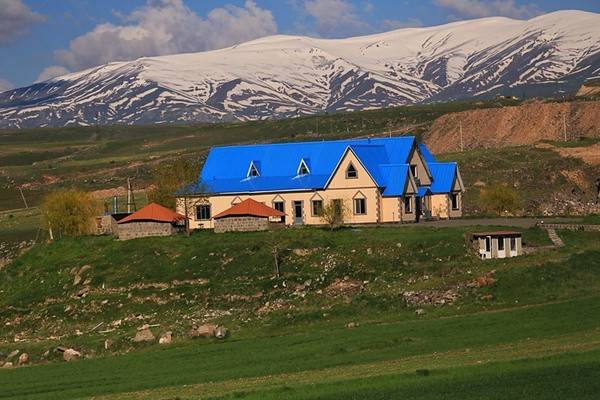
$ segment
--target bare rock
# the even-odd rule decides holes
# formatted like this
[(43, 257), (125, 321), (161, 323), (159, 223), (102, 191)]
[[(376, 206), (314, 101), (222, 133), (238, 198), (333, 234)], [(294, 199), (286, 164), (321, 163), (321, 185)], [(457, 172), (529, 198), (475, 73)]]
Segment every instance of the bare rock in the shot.
[(189, 333), (190, 338), (203, 337), (214, 337), (215, 335), (215, 331), (216, 331), (218, 327), (216, 325), (212, 324), (205, 324), (200, 326), (194, 325), (193, 325)]
[(151, 342), (155, 340), (155, 336), (154, 335), (149, 328), (148, 325), (145, 325), (140, 328), (139, 327), (137, 332), (135, 336), (132, 340), (137, 343), (142, 342)]
[(220, 326), (215, 330), (214, 335), (217, 339), (225, 339), (229, 334), (229, 332), (227, 328), (223, 326)]
[(67, 348), (69, 349), (64, 350), (63, 355), (63, 360), (67, 362), (69, 362), (77, 359), (81, 357), (81, 353), (71, 348)]
[(108, 339), (106, 339), (104, 343), (104, 346), (105, 350), (109, 350), (113, 345), (114, 343), (112, 340)]
[(20, 353), (20, 350), (17, 349), (8, 354), (8, 356), (6, 358), (7, 361), (9, 361), (15, 357)]
[(11, 368), (13, 367), (13, 363), (11, 362), (5, 362), (2, 366), (2, 368), (9, 369), (7, 368)]
[(23, 353), (19, 356), (18, 361), (18, 365), (24, 365), (28, 363), (29, 361), (29, 356), (27, 353)]
[(159, 340), (159, 344), (164, 345), (166, 345), (171, 344), (172, 340), (172, 333), (171, 331), (167, 331), (160, 336)]
[(423, 309), (419, 308), (420, 309), (416, 309), (415, 312), (416, 315), (423, 315), (427, 312)]
[(360, 326), (359, 323), (353, 322), (351, 322), (346, 325), (346, 326), (349, 330), (350, 329), (356, 328)]

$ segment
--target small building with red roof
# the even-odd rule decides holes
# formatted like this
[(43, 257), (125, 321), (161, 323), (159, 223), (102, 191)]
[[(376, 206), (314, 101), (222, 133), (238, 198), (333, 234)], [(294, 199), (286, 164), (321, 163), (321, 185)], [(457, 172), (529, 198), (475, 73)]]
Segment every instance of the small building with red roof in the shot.
[(267, 230), (275, 227), (282, 226), (283, 219), (286, 215), (282, 212), (250, 198), (236, 204), (213, 217), (214, 221), (214, 228), (215, 232), (219, 233), (235, 231), (241, 232), (246, 231), (258, 231)]
[(169, 236), (181, 232), (185, 229), (185, 217), (174, 211), (155, 203), (151, 203), (139, 210), (118, 221), (117, 235), (120, 240), (125, 240), (143, 237), (158, 236)]

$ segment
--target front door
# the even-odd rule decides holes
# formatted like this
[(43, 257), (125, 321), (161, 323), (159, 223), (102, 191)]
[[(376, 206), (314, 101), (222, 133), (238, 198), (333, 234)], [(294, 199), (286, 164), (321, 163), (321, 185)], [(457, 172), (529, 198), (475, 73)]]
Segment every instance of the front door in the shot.
[(293, 201), (293, 208), (294, 224), (297, 225), (301, 225), (303, 222), (303, 202), (301, 201)]

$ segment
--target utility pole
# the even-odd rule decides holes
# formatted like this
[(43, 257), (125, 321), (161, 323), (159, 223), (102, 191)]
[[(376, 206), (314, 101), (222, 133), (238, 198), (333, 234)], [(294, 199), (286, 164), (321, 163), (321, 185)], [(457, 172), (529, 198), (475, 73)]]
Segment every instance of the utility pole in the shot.
[(135, 203), (132, 186), (131, 181), (131, 180), (128, 176), (127, 181), (127, 212), (129, 213), (133, 213), (132, 208), (135, 212)]
[(24, 203), (26, 209), (30, 208), (29, 207), (21, 187), (19, 185), (19, 188), (20, 194)]
[(462, 120), (459, 120), (459, 124), (460, 142), (460, 147), (462, 153), (464, 150), (463, 132), (462, 124)]

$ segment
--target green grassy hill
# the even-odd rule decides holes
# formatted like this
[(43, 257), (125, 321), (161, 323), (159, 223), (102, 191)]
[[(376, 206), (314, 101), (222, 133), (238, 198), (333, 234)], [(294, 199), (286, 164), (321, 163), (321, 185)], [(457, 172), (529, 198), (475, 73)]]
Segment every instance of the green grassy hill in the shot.
[[(600, 301), (600, 233), (560, 232), (567, 246), (561, 249), (541, 249), (550, 243), (544, 231), (533, 229), (523, 231), (525, 245), (539, 248), (539, 253), (514, 259), (481, 261), (469, 252), (465, 234), (477, 228), (442, 228), (408, 226), (383, 228), (351, 228), (335, 231), (313, 228), (245, 234), (194, 233), (191, 237), (151, 238), (120, 242), (108, 237), (69, 238), (36, 246), (0, 272), (0, 352), (5, 355), (16, 348), (29, 353), (34, 366), (0, 371), (1, 398), (40, 399), (110, 395), (106, 398), (292, 398), (387, 398), (400, 394), (415, 395), (427, 387), (416, 399), (448, 391), (448, 398), (506, 398), (528, 393), (546, 394), (538, 398), (556, 398), (556, 377), (565, 374), (574, 379), (561, 383), (563, 392), (590, 399), (598, 365)], [(231, 330), (231, 337), (223, 341), (187, 338), (192, 323), (222, 323)], [(133, 344), (136, 327), (149, 323), (156, 335), (173, 330), (175, 341), (171, 346)], [(75, 347), (92, 360), (63, 363), (53, 349), (59, 346)], [(274, 251), (279, 260), (282, 276), (274, 277)], [(431, 376), (416, 376), (416, 369), (431, 369)], [(113, 343), (107, 351), (104, 346), (107, 339)]]

